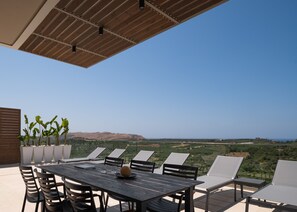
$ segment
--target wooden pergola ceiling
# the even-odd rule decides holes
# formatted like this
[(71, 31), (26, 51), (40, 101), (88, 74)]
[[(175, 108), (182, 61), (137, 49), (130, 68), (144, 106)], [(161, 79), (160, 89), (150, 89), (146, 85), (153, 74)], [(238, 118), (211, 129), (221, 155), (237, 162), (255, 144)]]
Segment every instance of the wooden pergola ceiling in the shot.
[[(139, 0), (60, 0), (23, 44), (19, 48), (24, 51), (80, 66), (84, 67), (88, 67), (114, 55), (143, 41), (191, 18), (226, 1), (224, 0), (146, 0), (144, 9), (139, 9)], [(99, 35), (99, 27), (103, 27), (103, 34)], [(72, 51), (74, 45), (76, 48), (76, 52)]]

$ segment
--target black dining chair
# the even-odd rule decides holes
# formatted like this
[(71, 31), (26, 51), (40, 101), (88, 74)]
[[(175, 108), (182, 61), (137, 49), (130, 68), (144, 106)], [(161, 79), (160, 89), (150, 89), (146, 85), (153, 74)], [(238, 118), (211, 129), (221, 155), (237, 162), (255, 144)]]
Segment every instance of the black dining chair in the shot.
[(105, 157), (104, 164), (107, 165), (113, 166), (122, 167), (124, 162), (124, 159), (111, 157)]
[(90, 186), (73, 183), (66, 180), (65, 181), (65, 186), (66, 190), (67, 198), (70, 202), (74, 211), (75, 212), (97, 212), (96, 205), (94, 199), (95, 195), (99, 198), (100, 206), (100, 212), (106, 211), (105, 210), (101, 195), (93, 194), (92, 189)]
[[(131, 169), (139, 171), (149, 172), (153, 173), (154, 172), (155, 164), (154, 162), (144, 161), (135, 160), (131, 160), (130, 167)], [(107, 197), (107, 202), (108, 200), (108, 196), (114, 199), (119, 201), (120, 209), (121, 212), (122, 212), (122, 202), (128, 202), (129, 210), (134, 210), (134, 201), (130, 206), (130, 200), (120, 196), (112, 194), (109, 194)]]
[[(153, 212), (173, 212), (175, 211), (179, 212), (181, 209), (181, 204), (184, 199), (185, 195), (184, 191), (171, 195), (168, 196), (174, 199), (172, 200), (178, 200), (178, 204), (174, 201), (170, 201), (166, 199), (162, 198), (155, 200), (150, 201), (147, 206), (147, 210)], [(198, 172), (198, 168), (190, 166), (182, 165), (168, 164), (164, 164), (163, 169), (163, 175), (169, 175), (177, 177), (191, 179), (196, 180)]]
[(19, 166), (19, 169), (26, 187), (22, 209), (22, 212), (24, 212), (25, 208), (26, 202), (27, 201), (31, 203), (36, 203), (35, 210), (35, 212), (37, 212), (38, 211), (39, 203), (44, 201), (44, 197), (37, 184), (36, 181), (32, 167), (28, 166)]
[[(110, 157), (105, 157), (104, 164), (109, 166), (122, 167), (124, 162), (124, 159), (120, 158)], [(101, 192), (102, 198), (103, 196), (103, 201), (105, 206), (104, 207), (106, 211), (107, 208), (108, 198), (109, 198), (107, 193), (106, 197), (105, 199), (105, 195), (104, 192)], [(96, 192), (96, 189), (92, 189), (95, 190)]]
[(55, 175), (50, 173), (44, 173), (40, 172), (36, 169), (34, 169), (35, 172), (39, 182), (39, 184), (45, 200), (44, 203), (44, 207), (45, 211), (50, 212), (68, 212), (73, 211), (71, 206), (68, 200), (66, 199), (62, 200), (61, 198), (64, 197), (64, 193), (59, 192), (58, 187), (59, 186), (63, 186), (63, 190), (64, 189), (64, 183), (57, 183), (55, 177)]

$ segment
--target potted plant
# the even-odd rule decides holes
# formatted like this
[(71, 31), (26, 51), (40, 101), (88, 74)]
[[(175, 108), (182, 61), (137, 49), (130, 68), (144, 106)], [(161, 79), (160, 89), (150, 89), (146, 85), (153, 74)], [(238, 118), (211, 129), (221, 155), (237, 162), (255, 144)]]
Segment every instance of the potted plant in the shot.
[(67, 142), (67, 137), (69, 130), (69, 122), (67, 118), (62, 118), (62, 122), (61, 126), (63, 129), (63, 131), (61, 135), (63, 135), (64, 139), (63, 138), (64, 142), (63, 155), (63, 159), (67, 159), (70, 158), (71, 150), (71, 145), (68, 145)]
[(36, 164), (38, 164), (42, 162), (43, 160), (44, 150), (44, 146), (41, 146), (42, 132), (41, 126), (42, 121), (40, 116), (36, 116), (35, 119), (35, 123), (34, 125), (38, 124), (38, 127), (35, 127), (33, 130), (34, 145), (33, 150), (33, 162)]
[(33, 156), (33, 145), (32, 147), (33, 142), (32, 139), (34, 139), (34, 135), (36, 135), (36, 132), (32, 135), (33, 130), (35, 126), (35, 123), (33, 122), (29, 122), (27, 115), (24, 115), (26, 128), (23, 129), (24, 135), (21, 135), (18, 137), (21, 143), (20, 149), (21, 157), (21, 163), (24, 164), (29, 164), (32, 162)]
[[(35, 117), (35, 122), (29, 122), (27, 115), (24, 115), (26, 127), (23, 129), (24, 135), (20, 135), (19, 139), (21, 142), (21, 148), (20, 146), (21, 154), (21, 164), (28, 164), (33, 163), (37, 164), (42, 162), (42, 161), (46, 163), (50, 162), (57, 161), (63, 158), (69, 158), (71, 150), (71, 145), (66, 145), (67, 141), (67, 135), (69, 131), (69, 122), (66, 118), (62, 118), (62, 122), (61, 125), (56, 121), (57, 117), (56, 115), (51, 121), (44, 122), (39, 115)], [(64, 136), (64, 145), (60, 145), (61, 136)], [(52, 146), (51, 137), (55, 137), (55, 145)]]
[(43, 130), (42, 133), (44, 138), (45, 136), (46, 140), (46, 146), (44, 148), (44, 156), (43, 161), (46, 163), (52, 162), (53, 160), (53, 156), (54, 146), (51, 145), (51, 136), (52, 136), (54, 132), (54, 128), (52, 126), (57, 117), (56, 115), (51, 121), (44, 123), (42, 123)]
[(53, 134), (55, 138), (54, 155), (54, 160), (57, 161), (58, 161), (63, 158), (63, 146), (60, 146), (60, 134), (62, 129), (62, 125), (61, 125), (56, 121), (54, 121), (55, 125), (55, 129), (53, 126)]

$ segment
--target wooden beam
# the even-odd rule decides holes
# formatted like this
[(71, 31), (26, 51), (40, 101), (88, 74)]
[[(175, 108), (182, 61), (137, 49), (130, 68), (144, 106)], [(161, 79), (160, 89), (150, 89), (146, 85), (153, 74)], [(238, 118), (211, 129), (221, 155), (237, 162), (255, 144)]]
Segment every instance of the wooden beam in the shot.
[[(67, 14), (67, 15), (72, 17), (83, 22), (93, 26), (97, 28), (99, 27), (99, 26), (95, 24), (80, 17), (66, 11), (56, 7), (53, 9), (55, 9), (60, 12), (63, 13)], [(104, 31), (117, 37), (129, 42), (129, 43), (136, 44), (137, 44), (136, 42), (130, 39), (116, 33), (104, 27)]]
[[(62, 41), (57, 40), (46, 36), (35, 33), (31, 33), (34, 35), (48, 40), (58, 43), (71, 47), (72, 47), (72, 44), (67, 43)], [(82, 48), (78, 46), (76, 46), (76, 49), (79, 50), (89, 53), (94, 55), (99, 56), (103, 58), (107, 58), (107, 57), (101, 54), (99, 54), (95, 52), (90, 51), (86, 49)]]
[(179, 24), (179, 21), (170, 15), (168, 14), (164, 11), (155, 6), (151, 3), (148, 1), (146, 1), (145, 4), (149, 6), (149, 7), (163, 16), (171, 21), (176, 24)]

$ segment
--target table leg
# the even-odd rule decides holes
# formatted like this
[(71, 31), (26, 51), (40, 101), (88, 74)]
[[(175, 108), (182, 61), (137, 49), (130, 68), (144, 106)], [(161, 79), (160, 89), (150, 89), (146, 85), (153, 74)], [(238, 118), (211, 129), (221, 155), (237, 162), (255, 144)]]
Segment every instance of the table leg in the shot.
[(193, 212), (194, 205), (193, 202), (193, 187), (188, 188), (185, 192), (185, 212)]
[(139, 212), (146, 212), (146, 203), (144, 202), (136, 202), (136, 211)]
[(242, 184), (240, 185), (241, 191), (241, 198), (243, 198), (243, 185)]
[(236, 197), (236, 193), (237, 189), (236, 191), (237, 187), (236, 183), (234, 183), (234, 201), (235, 203), (237, 198)]

